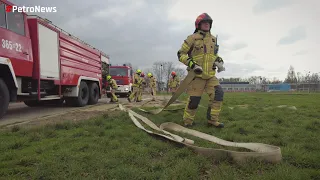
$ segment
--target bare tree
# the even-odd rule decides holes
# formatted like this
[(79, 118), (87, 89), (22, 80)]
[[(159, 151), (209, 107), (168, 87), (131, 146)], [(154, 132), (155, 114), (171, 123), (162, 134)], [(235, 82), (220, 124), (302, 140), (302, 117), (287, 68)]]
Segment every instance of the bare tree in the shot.
[(297, 82), (299, 83), (303, 82), (303, 78), (304, 78), (302, 74), (299, 72), (297, 72)]
[(162, 80), (161, 79), (160, 77), (161, 75), (161, 70), (162, 66), (161, 68), (161, 62), (155, 62), (152, 67), (153, 71), (153, 75), (155, 76), (158, 81)]
[(169, 88), (168, 90), (168, 85), (171, 73), (171, 72), (175, 70), (173, 63), (174, 62), (165, 62), (164, 67), (164, 76), (166, 84), (167, 90), (168, 92)]
[(145, 68), (147, 69), (143, 69), (142, 72), (144, 72), (145, 76), (146, 75), (149, 73), (155, 74), (153, 73), (153, 69), (151, 68)]
[(271, 80), (270, 79), (270, 84), (278, 84), (282, 83), (282, 81), (275, 77)]
[(167, 89), (170, 76), (171, 72), (175, 70), (173, 62), (155, 62), (153, 65), (153, 70), (154, 74), (158, 81), (158, 86), (161, 90), (165, 88)]
[(177, 76), (182, 77), (182, 78), (186, 76), (187, 72), (186, 67), (185, 69), (181, 68), (175, 68), (174, 71), (176, 72)]
[(157, 82), (158, 86), (157, 86), (159, 91), (161, 91), (162, 87), (163, 89), (163, 84), (164, 84), (162, 80), (163, 78), (162, 79), (163, 75), (163, 70), (164, 62), (155, 62), (153, 65), (152, 70), (153, 68), (153, 74), (157, 80)]
[(317, 73), (312, 73), (310, 77), (310, 82), (313, 83), (319, 83), (320, 79), (319, 74)]
[(289, 83), (296, 83), (297, 81), (297, 79), (295, 71), (293, 66), (290, 66), (288, 71), (287, 76), (284, 82)]
[(250, 84), (257, 84), (257, 81), (258, 77), (256, 76), (251, 76), (248, 80)]
[(267, 84), (267, 78), (266, 77), (262, 77), (261, 80), (261, 84)]

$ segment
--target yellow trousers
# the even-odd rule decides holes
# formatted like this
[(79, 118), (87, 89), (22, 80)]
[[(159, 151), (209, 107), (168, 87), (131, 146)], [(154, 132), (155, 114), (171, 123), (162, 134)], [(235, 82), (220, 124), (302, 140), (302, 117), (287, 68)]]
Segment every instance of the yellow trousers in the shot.
[(198, 106), (201, 100), (201, 96), (202, 96), (204, 92), (208, 94), (209, 98), (209, 102), (207, 112), (207, 117), (208, 123), (212, 124), (216, 126), (219, 126), (219, 115), (221, 110), (223, 99), (224, 93), (217, 78), (216, 77), (212, 77), (212, 78), (206, 80), (201, 78), (196, 78), (192, 81), (187, 89), (187, 93), (189, 96), (188, 102), (185, 108), (183, 117), (184, 123), (185, 125), (189, 125), (193, 123)]

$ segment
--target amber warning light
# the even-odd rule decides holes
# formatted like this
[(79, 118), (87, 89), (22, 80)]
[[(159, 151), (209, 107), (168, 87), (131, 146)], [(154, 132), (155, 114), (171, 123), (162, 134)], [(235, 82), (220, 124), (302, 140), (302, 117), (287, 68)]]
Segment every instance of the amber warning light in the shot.
[(55, 7), (51, 7), (35, 6), (20, 6), (22, 7), (7, 5), (6, 8), (6, 12), (16, 12), (33, 13), (37, 12), (40, 13), (48, 13), (57, 12), (57, 8)]

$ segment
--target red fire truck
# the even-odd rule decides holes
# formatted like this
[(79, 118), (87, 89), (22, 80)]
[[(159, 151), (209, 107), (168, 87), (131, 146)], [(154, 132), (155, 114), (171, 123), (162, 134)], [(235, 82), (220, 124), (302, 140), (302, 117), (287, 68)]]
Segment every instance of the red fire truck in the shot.
[[(118, 87), (118, 88), (115, 94), (118, 96), (127, 97), (131, 94), (132, 90), (133, 76), (133, 71), (131, 66), (128, 66), (125, 64), (122, 65), (114, 66), (111, 65), (109, 68), (109, 75), (111, 75), (114, 80), (116, 80)], [(110, 88), (107, 92), (107, 96), (110, 97)]]
[(10, 102), (22, 101), (28, 106), (38, 106), (48, 102), (55, 103), (61, 103), (65, 100), (67, 104), (80, 107), (89, 104), (96, 104), (101, 97), (102, 87), (102, 61), (109, 65), (109, 60), (107, 55), (54, 25), (49, 20), (43, 19), (37, 16), (28, 16), (27, 14), (18, 12), (6, 12), (5, 10), (7, 5), (15, 5), (5, 0), (0, 0), (0, 40), (2, 44), (0, 47), (0, 118), (4, 116)]

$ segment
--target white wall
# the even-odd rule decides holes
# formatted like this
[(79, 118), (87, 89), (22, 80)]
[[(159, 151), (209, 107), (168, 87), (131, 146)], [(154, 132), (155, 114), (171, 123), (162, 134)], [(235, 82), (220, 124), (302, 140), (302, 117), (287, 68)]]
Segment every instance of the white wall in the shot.
[(38, 23), (39, 39), (40, 60), (40, 74), (41, 78), (55, 79), (59, 79), (60, 69), (59, 58), (58, 54), (59, 50), (58, 45), (58, 33), (53, 31), (50, 29)]

